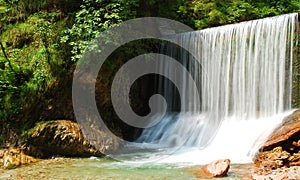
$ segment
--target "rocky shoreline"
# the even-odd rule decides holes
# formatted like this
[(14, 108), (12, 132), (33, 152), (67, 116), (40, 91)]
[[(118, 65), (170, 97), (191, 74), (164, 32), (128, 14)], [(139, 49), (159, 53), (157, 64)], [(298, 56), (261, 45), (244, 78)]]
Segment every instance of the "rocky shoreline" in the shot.
[(11, 169), (24, 165), (36, 162), (40, 161), (39, 160), (39, 159), (26, 155), (21, 149), (13, 148), (10, 148), (6, 149), (1, 149), (0, 152), (0, 167), (3, 169)]
[[(103, 157), (104, 155), (103, 151), (98, 150), (92, 145), (87, 142), (84, 138), (77, 123), (65, 120), (58, 120), (56, 121), (49, 121), (40, 123), (35, 126), (28, 135), (27, 139), (21, 147), (16, 148), (12, 147), (0, 150), (0, 167), (3, 169), (9, 169), (18, 167), (23, 165), (37, 162), (43, 160), (40, 158), (50, 158), (57, 155), (60, 155), (64, 157), (88, 157), (92, 156)], [(257, 180), (264, 179), (300, 179), (300, 110), (298, 110), (284, 119), (281, 125), (273, 131), (253, 160), (253, 164), (249, 164), (249, 167), (243, 168), (239, 171), (234, 168), (235, 174), (241, 174), (241, 176), (245, 176), (245, 179), (253, 179)], [(220, 161), (215, 161), (194, 171), (195, 176), (199, 178), (208, 178), (225, 176), (229, 173), (232, 173), (230, 168), (230, 160), (218, 160)]]
[[(297, 110), (289, 116), (285, 118), (279, 126), (275, 129), (273, 131), (254, 158), (252, 166), (248, 169), (248, 173), (244, 174), (246, 179), (262, 180), (269, 179), (283, 180), (300, 179), (300, 110)], [(195, 175), (200, 178), (225, 177), (229, 171), (230, 160), (217, 160), (206, 165), (200, 168), (195, 171)]]
[(34, 128), (30, 129), (24, 142), (19, 145), (13, 145), (6, 148), (0, 149), (0, 167), (3, 169), (8, 169), (15, 168), (19, 166), (36, 162), (42, 159), (46, 159), (51, 158), (56, 156), (67, 157), (88, 157), (92, 156), (99, 157), (104, 157), (105, 150), (112, 150), (113, 148), (117, 148), (117, 145), (109, 147), (102, 145), (96, 144), (101, 148), (96, 148), (86, 140), (77, 123), (71, 121), (65, 120), (57, 120), (51, 121), (39, 122)]
[(264, 179), (268, 178), (275, 179), (300, 179), (300, 110), (297, 110), (289, 116), (284, 119), (280, 126), (274, 130), (262, 147), (254, 159), (255, 168), (253, 174), (253, 179)]

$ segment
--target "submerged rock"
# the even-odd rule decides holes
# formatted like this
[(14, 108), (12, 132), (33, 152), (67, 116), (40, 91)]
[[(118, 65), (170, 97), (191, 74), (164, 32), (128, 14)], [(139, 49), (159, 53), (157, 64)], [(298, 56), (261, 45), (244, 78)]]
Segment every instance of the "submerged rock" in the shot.
[(103, 149), (112, 148), (113, 147), (106, 147), (106, 146), (101, 149), (97, 149), (86, 140), (85, 139), (77, 123), (71, 121), (65, 120), (58, 120), (52, 121), (42, 122), (32, 129), (28, 137), (28, 144), (27, 153), (35, 157), (46, 158), (57, 155), (65, 156), (70, 157), (78, 157), (99, 156), (99, 157), (103, 156)]
[(196, 174), (197, 178), (207, 178), (218, 177), (222, 177), (226, 175), (230, 167), (230, 160), (228, 159), (220, 159), (222, 160), (217, 160), (210, 163), (206, 165), (195, 171), (195, 176)]

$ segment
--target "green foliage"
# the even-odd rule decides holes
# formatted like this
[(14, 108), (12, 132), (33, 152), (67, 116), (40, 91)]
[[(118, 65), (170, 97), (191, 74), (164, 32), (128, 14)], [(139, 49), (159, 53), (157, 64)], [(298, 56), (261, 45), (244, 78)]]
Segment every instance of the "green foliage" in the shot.
[[(138, 17), (149, 16), (160, 16), (180, 21), (196, 29), (200, 29), (248, 20), (287, 13), (294, 12), (300, 9), (300, 0), (294, 0), (221, 0), (132, 0), (20, 0), (0, 0), (0, 42), (3, 46), (4, 52), (0, 50), (0, 126), (6, 128), (14, 126), (21, 126), (20, 131), (22, 135), (27, 133), (23, 119), (27, 111), (34, 109), (38, 104), (47, 101), (45, 94), (60, 81), (64, 80), (64, 76), (70, 76), (71, 68), (82, 55), (92, 39), (98, 36), (101, 32), (126, 20)], [(124, 61), (133, 55), (140, 54), (147, 50), (151, 51), (152, 45), (140, 43), (139, 49), (134, 46), (119, 50), (105, 65), (106, 78), (102, 80), (105, 84), (109, 83), (114, 74)], [(110, 114), (112, 112), (104, 112)]]
[(28, 15), (41, 11), (45, 10), (50, 11), (54, 9), (58, 9), (65, 13), (70, 12), (74, 12), (72, 11), (77, 10), (80, 5), (81, 1), (79, 0), (1, 0), (0, 3), (12, 8), (12, 13), (24, 13)]
[(287, 13), (295, 12), (300, 9), (300, 5), (299, 1), (295, 0), (282, 0), (278, 1), (272, 0), (268, 1), (258, 0), (228, 0), (224, 1), (218, 0), (189, 0), (184, 3), (178, 8), (179, 10), (180, 19), (185, 23), (197, 29), (201, 29), (211, 27), (232, 23), (260, 18), (282, 14)]
[(26, 127), (26, 117), (24, 117), (24, 113), (30, 110), (40, 102), (45, 100), (45, 93), (58, 81), (57, 78), (63, 75), (67, 71), (66, 67), (69, 67), (69, 61), (64, 61), (70, 58), (66, 52), (67, 47), (63, 44), (60, 43), (60, 34), (66, 27), (66, 23), (58, 18), (61, 14), (57, 11), (51, 12), (43, 11), (29, 15), (24, 22), (6, 24), (0, 37), (0, 41), (2, 44), (5, 51), (6, 57), (3, 52), (0, 52), (0, 64), (4, 64), (4, 66), (0, 68), (0, 122), (1, 126), (11, 125), (21, 129), (20, 133), (27, 131), (22, 128)]
[(134, 9), (137, 5), (138, 1), (136, 0), (132, 1), (120, 0), (105, 1), (107, 0), (84, 0), (81, 6), (81, 10), (76, 13), (75, 22), (72, 27), (72, 28), (66, 31), (64, 36), (60, 40), (65, 43), (69, 43), (72, 47), (72, 60), (76, 61), (81, 58), (82, 53), (83, 53), (90, 41), (96, 37), (103, 31), (110, 27), (122, 22), (122, 21), (133, 18), (135, 17), (136, 13)]

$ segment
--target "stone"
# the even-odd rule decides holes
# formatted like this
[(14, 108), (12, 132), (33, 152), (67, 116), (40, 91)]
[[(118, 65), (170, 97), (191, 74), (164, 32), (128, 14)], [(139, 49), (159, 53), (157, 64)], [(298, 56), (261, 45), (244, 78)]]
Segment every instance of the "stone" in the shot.
[[(260, 149), (260, 150), (256, 155), (253, 160), (256, 166), (255, 175), (257, 177), (252, 179), (260, 179), (267, 175), (266, 177), (275, 178), (288, 179), (289, 175), (285, 172), (290, 170), (288, 168), (295, 166), (300, 166), (300, 110), (298, 110), (293, 113), (284, 119), (282, 123), (274, 130)], [(298, 168), (296, 172), (299, 172)]]
[(0, 167), (2, 167), (4, 169), (10, 169), (15, 168), (22, 165), (27, 164), (28, 164), (39, 161), (36, 159), (23, 153), (24, 152), (20, 149), (14, 148), (10, 148), (8, 149), (4, 149), (0, 150), (1, 152), (0, 163)]
[[(77, 123), (71, 121), (65, 120), (57, 120), (51, 121), (42, 122), (36, 125), (30, 132), (27, 138), (27, 142), (26, 153), (32, 156), (40, 158), (47, 158), (58, 155), (66, 157), (84, 157), (95, 156), (100, 157), (104, 156), (105, 150), (112, 148), (117, 148), (112, 146), (109, 147), (105, 144), (100, 144), (97, 148), (91, 144), (86, 140)], [(104, 139), (112, 144), (117, 144), (111, 139), (106, 138), (104, 133), (99, 132), (99, 134), (95, 134), (99, 139), (103, 138)]]
[(209, 178), (218, 177), (222, 177), (226, 176), (228, 171), (229, 171), (230, 165), (230, 160), (228, 159), (221, 159), (212, 162), (202, 167), (194, 172), (197, 178)]
[(262, 168), (263, 168), (266, 170), (271, 169), (269, 170), (274, 169), (282, 167), (288, 163), (291, 156), (288, 152), (283, 150), (282, 147), (277, 147), (273, 149), (273, 150), (259, 153), (254, 161), (254, 163), (257, 167)]
[(261, 151), (266, 151), (271, 150), (276, 147), (281, 146), (285, 149), (293, 149), (293, 151), (298, 150), (299, 150), (300, 134), (300, 110), (297, 110), (289, 116), (284, 119), (280, 126), (275, 129), (268, 138), (261, 148)]
[(271, 171), (266, 173), (258, 173), (256, 172), (252, 174), (252, 179), (257, 180), (267, 180), (272, 179), (277, 180), (295, 180), (300, 179), (300, 166), (294, 166), (292, 167), (282, 167)]
[(289, 163), (290, 161), (289, 166), (300, 166), (300, 152), (296, 153), (294, 153), (289, 159)]

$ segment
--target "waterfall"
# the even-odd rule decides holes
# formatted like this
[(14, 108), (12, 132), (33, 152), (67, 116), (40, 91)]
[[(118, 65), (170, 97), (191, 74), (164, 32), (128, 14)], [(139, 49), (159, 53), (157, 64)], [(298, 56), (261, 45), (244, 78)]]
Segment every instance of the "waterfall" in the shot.
[(175, 59), (183, 65), (193, 77), (200, 97), (199, 102), (191, 89), (193, 85), (185, 81), (185, 75), (177, 74), (177, 70), (168, 68), (163, 58), (159, 60), (157, 68), (161, 71), (165, 71), (172, 76), (179, 78), (183, 85), (181, 92), (168, 79), (160, 77), (158, 81), (158, 90), (165, 98), (168, 103), (168, 113), (159, 123), (152, 127), (145, 129), (137, 142), (158, 144), (164, 147), (194, 147), (200, 149), (224, 148), (239, 143), (247, 149), (251, 148), (252, 144), (261, 133), (267, 131), (268, 127), (272, 127), (282, 120), (282, 114), (277, 122), (275, 116), (291, 110), (292, 92), (292, 85), (293, 57), (297, 35), (298, 13), (279, 16), (245, 22), (197, 31), (179, 34), (168, 38), (176, 41), (188, 48), (184, 49), (167, 42), (161, 47), (161, 52)]

